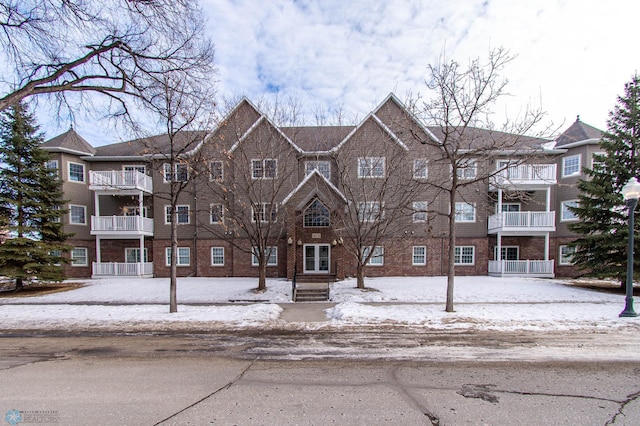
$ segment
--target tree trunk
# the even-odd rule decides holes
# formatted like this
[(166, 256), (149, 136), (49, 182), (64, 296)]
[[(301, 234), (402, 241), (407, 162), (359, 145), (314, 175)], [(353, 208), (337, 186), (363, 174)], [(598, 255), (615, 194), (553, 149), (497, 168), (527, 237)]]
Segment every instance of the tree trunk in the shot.
[(357, 278), (357, 288), (360, 289), (365, 289), (364, 276), (364, 269), (363, 265), (359, 264), (358, 263), (356, 276)]
[(257, 291), (265, 291), (267, 287), (266, 286), (266, 266), (267, 260), (266, 256), (262, 256), (265, 258), (260, 262), (259, 273), (259, 279), (258, 284)]
[(16, 278), (15, 285), (15, 291), (17, 292), (23, 290), (24, 287), (23, 280), (22, 278)]
[(171, 239), (170, 283), (170, 313), (177, 313), (177, 240), (177, 209), (172, 205)]
[(455, 191), (452, 191), (450, 200), (451, 210), (449, 217), (449, 241), (448, 256), (447, 279), (446, 312), (454, 312), (454, 291), (455, 269), (455, 234), (456, 230), (455, 221)]

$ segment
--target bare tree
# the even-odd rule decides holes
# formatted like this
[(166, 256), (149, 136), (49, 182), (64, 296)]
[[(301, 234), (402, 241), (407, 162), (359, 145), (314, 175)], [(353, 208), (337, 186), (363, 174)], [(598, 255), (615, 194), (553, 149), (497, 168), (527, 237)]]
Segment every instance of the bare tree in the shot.
[[(7, 71), (0, 82), (0, 111), (31, 96), (53, 95), (58, 107), (73, 107), (69, 93), (83, 94), (98, 93), (106, 96), (110, 103), (109, 112), (115, 116), (129, 116), (128, 102), (133, 99), (146, 98), (151, 88), (166, 75), (185, 80), (210, 70), (213, 56), (213, 46), (204, 35), (203, 14), (195, 2), (188, 0), (107, 0), (103, 1), (61, 0), (5, 0), (0, 6), (0, 48), (4, 54)], [(88, 98), (81, 96), (78, 105), (86, 106)]]
[(179, 74), (174, 76), (166, 75), (154, 87), (154, 94), (146, 104), (147, 108), (155, 113), (156, 118), (165, 131), (162, 135), (142, 138), (135, 142), (140, 144), (145, 155), (151, 158), (152, 168), (156, 174), (162, 176), (163, 185), (154, 189), (154, 197), (167, 203), (168, 211), (162, 211), (170, 223), (170, 313), (177, 312), (177, 260), (179, 255), (178, 244), (180, 237), (178, 230), (179, 224), (192, 222), (193, 211), (178, 209), (184, 200), (188, 206), (196, 196), (193, 186), (197, 178), (207, 170), (202, 148), (207, 139), (208, 131), (211, 126), (214, 108), (212, 87), (205, 84), (198, 84), (193, 80), (185, 80)]
[[(283, 199), (295, 188), (299, 150), (279, 127), (247, 100), (243, 100), (222, 122), (205, 147), (209, 161), (209, 177), (200, 179), (202, 187), (206, 188), (207, 199), (210, 209), (198, 224), (216, 239), (223, 240), (253, 259), (251, 263), (259, 267), (257, 291), (266, 291), (267, 268), (278, 258), (278, 244), (286, 232), (286, 209), (280, 207)], [(267, 107), (283, 123), (291, 123), (299, 118), (299, 104), (287, 102), (280, 105), (271, 104)]]
[(445, 218), (448, 226), (448, 251), (446, 312), (454, 312), (454, 289), (456, 234), (456, 218), (465, 214), (465, 206), (478, 209), (483, 206), (473, 205), (470, 199), (471, 194), (486, 193), (488, 180), (508, 167), (495, 168), (496, 161), (509, 151), (511, 160), (508, 166), (514, 166), (535, 154), (542, 140), (537, 138), (546, 133), (545, 129), (537, 130), (544, 116), (540, 109), (527, 109), (521, 116), (514, 120), (507, 119), (498, 130), (492, 121), (495, 104), (507, 95), (506, 88), (508, 81), (500, 75), (504, 69), (515, 57), (502, 47), (489, 52), (487, 63), (475, 58), (465, 67), (454, 61), (447, 61), (443, 55), (437, 65), (428, 65), (429, 75), (425, 86), (434, 94), (430, 101), (411, 100), (407, 103), (413, 106), (417, 114), (429, 125), (431, 130), (412, 128), (412, 134), (422, 143), (430, 147), (429, 178), (424, 184), (434, 189), (433, 196), (445, 198), (444, 209), (434, 211)]
[(333, 158), (337, 171), (339, 188), (349, 201), (345, 208), (344, 213), (337, 216), (336, 232), (342, 239), (345, 249), (355, 261), (356, 268), (357, 288), (365, 288), (364, 278), (366, 265), (382, 261), (384, 255), (392, 255), (394, 250), (404, 250), (404, 244), (393, 244), (392, 236), (398, 237), (413, 226), (411, 219), (414, 213), (427, 214), (426, 207), (417, 203), (417, 190), (419, 183), (412, 178), (412, 164), (408, 146), (387, 130), (386, 126), (373, 113), (354, 132), (347, 142), (333, 150)]

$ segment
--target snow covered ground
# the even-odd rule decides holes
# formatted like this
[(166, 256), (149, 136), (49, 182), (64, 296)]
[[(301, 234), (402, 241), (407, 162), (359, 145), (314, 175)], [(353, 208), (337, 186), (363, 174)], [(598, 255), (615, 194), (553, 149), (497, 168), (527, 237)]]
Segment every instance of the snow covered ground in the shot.
[(0, 297), (0, 329), (54, 330), (61, 329), (104, 329), (128, 331), (169, 330), (267, 327), (304, 329), (377, 326), (389, 325), (426, 328), (436, 330), (528, 330), (555, 331), (572, 330), (592, 332), (633, 331), (640, 329), (640, 318), (619, 318), (618, 314), (624, 307), (624, 296), (569, 286), (561, 280), (522, 278), (457, 277), (455, 281), (455, 313), (444, 313), (446, 277), (391, 277), (366, 279), (367, 291), (355, 289), (355, 279), (332, 284), (331, 295), (335, 305), (326, 310), (326, 322), (287, 322), (279, 316), (291, 301), (291, 283), (281, 279), (268, 279), (266, 292), (255, 293), (256, 278), (179, 278), (178, 283), (178, 313), (168, 314), (169, 279), (113, 279), (87, 280), (85, 286), (74, 290), (35, 297)]

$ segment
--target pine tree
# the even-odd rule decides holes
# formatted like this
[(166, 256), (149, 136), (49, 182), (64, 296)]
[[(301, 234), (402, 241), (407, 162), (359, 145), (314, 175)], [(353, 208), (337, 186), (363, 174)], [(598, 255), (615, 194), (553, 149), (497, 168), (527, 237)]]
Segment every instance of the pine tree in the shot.
[(61, 185), (57, 170), (47, 167), (48, 153), (40, 148), (43, 138), (39, 132), (33, 115), (28, 112), (24, 104), (19, 104), (3, 112), (0, 118), (0, 208), (1, 225), (5, 231), (7, 239), (0, 247), (0, 275), (15, 279), (16, 290), (22, 289), (24, 283), (32, 279), (44, 281), (60, 281), (64, 278), (61, 266), (65, 261), (61, 254), (69, 251), (69, 247), (64, 243), (69, 234), (64, 234), (61, 216), (66, 212), (61, 208), (64, 203)]
[[(603, 154), (594, 156), (593, 168), (584, 168), (588, 178), (577, 183), (580, 193), (577, 207), (570, 209), (580, 217), (580, 222), (571, 225), (569, 229), (581, 235), (572, 245), (577, 249), (573, 259), (577, 266), (589, 274), (599, 278), (616, 278), (624, 288), (626, 277), (627, 247), (629, 234), (628, 225), (628, 210), (620, 191), (631, 177), (640, 177), (640, 162), (636, 160), (640, 146), (640, 76), (636, 75), (625, 86), (624, 95), (619, 97), (614, 110), (610, 112), (607, 128), (600, 143)], [(634, 263), (634, 271), (638, 272), (640, 264), (635, 258)], [(636, 234), (640, 228), (636, 225)]]

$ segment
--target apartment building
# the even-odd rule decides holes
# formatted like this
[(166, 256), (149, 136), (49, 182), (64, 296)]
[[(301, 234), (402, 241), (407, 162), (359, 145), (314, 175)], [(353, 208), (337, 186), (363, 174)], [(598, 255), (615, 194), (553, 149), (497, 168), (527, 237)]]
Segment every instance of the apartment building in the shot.
[[(74, 233), (67, 277), (167, 277), (171, 256), (176, 256), (179, 276), (226, 277), (259, 275), (257, 241), (267, 241), (267, 277), (319, 276), (336, 279), (354, 275), (363, 253), (369, 257), (363, 266), (365, 276), (445, 276), (448, 256), (448, 213), (452, 203), (443, 187), (455, 177), (471, 182), (455, 194), (456, 245), (454, 258), (458, 275), (563, 277), (576, 275), (568, 244), (574, 237), (567, 226), (576, 219), (568, 208), (577, 201), (577, 182), (582, 176), (582, 166), (590, 166), (602, 132), (577, 119), (556, 141), (523, 137), (473, 128), (467, 149), (503, 139), (517, 141), (506, 149), (493, 149), (491, 156), (469, 157), (453, 166), (444, 159), (438, 146), (445, 138), (440, 129), (423, 126), (392, 93), (356, 126), (278, 127), (247, 99), (243, 99), (211, 133), (187, 132), (175, 140), (166, 135), (95, 147), (72, 129), (42, 144), (51, 156), (51, 166), (59, 169), (69, 213), (64, 220), (66, 232)], [(171, 206), (166, 195), (176, 182), (182, 183), (177, 205), (178, 247), (175, 255), (170, 249)], [(169, 162), (171, 147), (185, 146), (190, 140), (195, 147)]]

